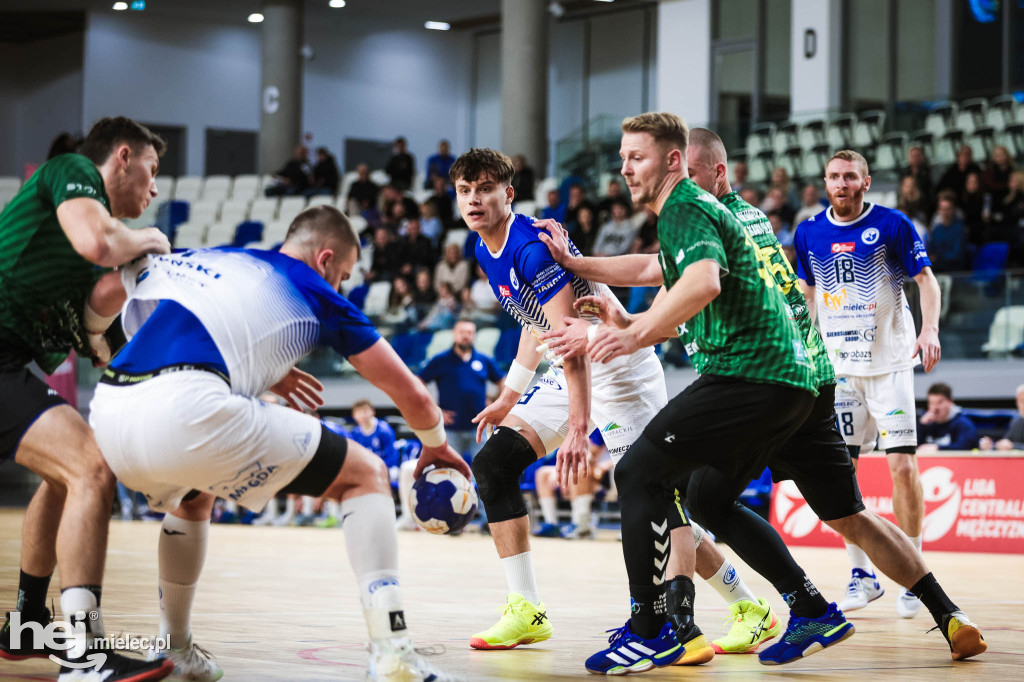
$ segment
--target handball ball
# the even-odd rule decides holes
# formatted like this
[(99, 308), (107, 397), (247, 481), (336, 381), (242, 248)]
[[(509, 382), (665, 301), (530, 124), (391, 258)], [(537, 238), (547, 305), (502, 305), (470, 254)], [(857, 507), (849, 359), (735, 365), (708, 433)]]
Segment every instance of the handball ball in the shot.
[(433, 534), (450, 534), (459, 532), (474, 518), (477, 508), (477, 497), (472, 483), (455, 468), (434, 468), (420, 476), (414, 483), (412, 497), (413, 515), (419, 526)]

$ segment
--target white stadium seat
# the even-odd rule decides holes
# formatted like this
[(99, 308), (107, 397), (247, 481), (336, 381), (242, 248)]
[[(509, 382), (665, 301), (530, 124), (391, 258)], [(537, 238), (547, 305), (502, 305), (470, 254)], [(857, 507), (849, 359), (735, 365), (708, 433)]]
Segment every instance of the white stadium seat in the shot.
[(231, 186), (232, 182), (230, 177), (226, 175), (212, 175), (206, 177), (203, 187), (202, 198), (207, 200), (225, 201), (230, 195)]
[(177, 179), (174, 188), (174, 197), (175, 199), (193, 202), (199, 199), (203, 180), (201, 176), (182, 176)]
[(371, 283), (364, 302), (363, 311), (367, 316), (383, 314), (387, 310), (388, 306), (391, 289), (391, 283), (386, 281), (380, 281)]
[(161, 203), (172, 199), (175, 182), (175, 178), (168, 176), (162, 176), (158, 175), (155, 181), (158, 193), (158, 197), (157, 200)]
[(281, 199), (280, 205), (278, 211), (278, 220), (291, 222), (295, 217), (305, 209), (306, 201), (305, 197), (289, 196)]
[(278, 209), (278, 199), (274, 198), (258, 198), (252, 202), (249, 213), (249, 219), (267, 223), (276, 220)]
[(258, 196), (260, 183), (260, 176), (256, 175), (240, 175), (235, 177), (230, 197), (234, 200), (239, 201), (250, 201), (254, 199)]
[(220, 246), (231, 243), (233, 241), (237, 226), (236, 224), (223, 222), (217, 222), (209, 226), (206, 235), (206, 246)]
[(272, 221), (264, 223), (263, 238), (263, 242), (269, 242), (272, 244), (277, 244), (283, 242), (287, 234), (290, 223), (285, 221)]
[(188, 221), (178, 224), (176, 232), (174, 246), (178, 248), (198, 248), (205, 245), (206, 224)]
[(322, 205), (333, 205), (334, 201), (334, 197), (330, 195), (317, 195), (310, 198), (309, 202), (307, 207), (312, 207)]

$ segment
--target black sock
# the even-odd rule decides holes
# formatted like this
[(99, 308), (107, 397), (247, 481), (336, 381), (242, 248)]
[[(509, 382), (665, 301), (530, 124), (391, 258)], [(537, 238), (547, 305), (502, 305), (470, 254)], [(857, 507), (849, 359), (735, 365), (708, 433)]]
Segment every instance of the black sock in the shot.
[(917, 596), (930, 612), (937, 625), (942, 626), (942, 616), (960, 609), (949, 599), (930, 571), (909, 589)]
[(630, 584), (631, 604), (631, 614), (630, 623), (632, 632), (645, 639), (652, 639), (657, 636), (666, 622), (666, 594), (663, 586), (636, 585)]
[(796, 575), (774, 585), (786, 602), (794, 615), (804, 618), (818, 618), (824, 615), (828, 610), (829, 604), (820, 593), (806, 575)]
[(667, 583), (667, 616), (677, 634), (686, 634), (694, 624), (694, 611), (695, 589), (692, 579), (684, 575), (678, 575)]
[(15, 610), (26, 615), (37, 616), (43, 616), (46, 610), (46, 598), (52, 575), (37, 577), (29, 574), (22, 570), (20, 574), (18, 596)]

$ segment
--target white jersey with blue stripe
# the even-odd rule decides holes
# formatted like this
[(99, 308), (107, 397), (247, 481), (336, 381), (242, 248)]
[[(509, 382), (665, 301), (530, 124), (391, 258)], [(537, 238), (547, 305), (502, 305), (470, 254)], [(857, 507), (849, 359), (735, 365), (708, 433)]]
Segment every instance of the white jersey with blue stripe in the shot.
[[(489, 283), (500, 305), (524, 327), (538, 336), (552, 328), (541, 307), (566, 286), (571, 286), (576, 299), (590, 295), (607, 297), (617, 306), (622, 306), (606, 285), (583, 279), (563, 269), (553, 258), (548, 248), (538, 237), (539, 229), (533, 225), (535, 219), (521, 214), (513, 214), (506, 241), (497, 253), (492, 253), (482, 239), (478, 240), (475, 251), (478, 263), (487, 275)], [(629, 356), (621, 363), (591, 363), (591, 374), (595, 377), (615, 372), (623, 366), (635, 365), (653, 353), (653, 348), (644, 348)], [(600, 322), (596, 317), (583, 316), (594, 325)], [(570, 249), (576, 256), (581, 254), (570, 241)]]
[(915, 336), (915, 326), (903, 289), (904, 282), (931, 265), (924, 246), (909, 219), (901, 212), (874, 204), (867, 204), (866, 209), (857, 219), (847, 222), (836, 221), (830, 208), (801, 223), (795, 233), (798, 276), (816, 289), (816, 308), (822, 336), (838, 376), (875, 376), (913, 367), (920, 360), (911, 357)]
[[(370, 321), (306, 264), (278, 252), (231, 248), (189, 251), (159, 256), (149, 255), (125, 267), (121, 276), (128, 295), (121, 317), (127, 337), (131, 339), (163, 300), (175, 301), (198, 319), (224, 359), (233, 393), (257, 398), (282, 378), (300, 360), (318, 346), (330, 346), (346, 357), (370, 348), (380, 337)], [(171, 364), (188, 360), (162, 355), (161, 362)]]

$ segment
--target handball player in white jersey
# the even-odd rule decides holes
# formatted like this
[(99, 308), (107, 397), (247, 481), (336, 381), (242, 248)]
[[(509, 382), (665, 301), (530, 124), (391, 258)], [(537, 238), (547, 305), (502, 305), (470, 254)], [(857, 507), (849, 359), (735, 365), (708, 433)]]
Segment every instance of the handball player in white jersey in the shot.
[(320, 405), (320, 384), (293, 366), (313, 349), (327, 345), (348, 358), (357, 371), (392, 399), (424, 446), (418, 470), (432, 464), (455, 467), (469, 477), (469, 468), (447, 443), (440, 408), (363, 314), (336, 291), (353, 269), (359, 254), (358, 240), (346, 217), (333, 207), (321, 206), (302, 212), (291, 225), (280, 252), (228, 248), (191, 251), (142, 259), (124, 269), (122, 279), (129, 296), (122, 314), (128, 343), (110, 363), (92, 400), (90, 421), (102, 451), (114, 474), (129, 487), (145, 494), (152, 509), (166, 512), (159, 544), (160, 634), (168, 639), (176, 673), (193, 680), (217, 681), (224, 672), (193, 642), (190, 620), (192, 602), (205, 557), (210, 512), (217, 496), (257, 511), (280, 492), (339, 500), (347, 554), (356, 576), (371, 642), (369, 679), (435, 681), (453, 679), (430, 666), (414, 651), (406, 626), (397, 570), (397, 537), (388, 474), (382, 461), (364, 447), (325, 428), (318, 419), (287, 407), (267, 404), (256, 398), (269, 389), (288, 398), (291, 404)]

